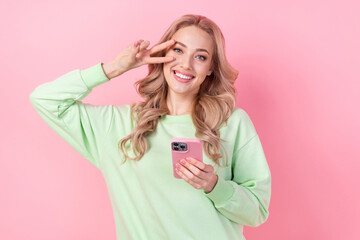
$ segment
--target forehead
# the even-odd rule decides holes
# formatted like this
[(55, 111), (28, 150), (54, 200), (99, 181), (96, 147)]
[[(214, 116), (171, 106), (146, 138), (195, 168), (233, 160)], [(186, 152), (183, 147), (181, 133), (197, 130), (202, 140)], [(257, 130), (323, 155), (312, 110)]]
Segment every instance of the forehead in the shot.
[(212, 39), (208, 33), (201, 29), (195, 26), (189, 26), (180, 29), (173, 35), (172, 39), (174, 39), (184, 44), (190, 49), (194, 50), (198, 48), (200, 48), (208, 50), (211, 55), (213, 52), (214, 44)]

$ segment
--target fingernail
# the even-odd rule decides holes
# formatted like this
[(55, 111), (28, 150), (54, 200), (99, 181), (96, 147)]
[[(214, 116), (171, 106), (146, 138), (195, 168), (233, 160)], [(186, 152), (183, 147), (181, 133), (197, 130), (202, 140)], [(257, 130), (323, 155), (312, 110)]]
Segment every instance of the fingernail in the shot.
[(136, 47), (140, 44), (139, 43), (137, 40), (134, 44), (134, 47)]

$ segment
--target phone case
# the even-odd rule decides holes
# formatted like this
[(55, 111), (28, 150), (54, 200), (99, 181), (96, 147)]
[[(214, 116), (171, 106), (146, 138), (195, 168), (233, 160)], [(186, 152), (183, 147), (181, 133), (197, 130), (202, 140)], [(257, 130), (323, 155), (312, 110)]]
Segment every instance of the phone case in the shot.
[(194, 158), (199, 161), (203, 162), (202, 155), (203, 157), (202, 148), (202, 144), (201, 140), (197, 139), (187, 138), (173, 138), (171, 141), (172, 160), (173, 164), (173, 174), (175, 178), (181, 178), (176, 172), (176, 163), (179, 163), (180, 160), (186, 158), (186, 157), (190, 157)]

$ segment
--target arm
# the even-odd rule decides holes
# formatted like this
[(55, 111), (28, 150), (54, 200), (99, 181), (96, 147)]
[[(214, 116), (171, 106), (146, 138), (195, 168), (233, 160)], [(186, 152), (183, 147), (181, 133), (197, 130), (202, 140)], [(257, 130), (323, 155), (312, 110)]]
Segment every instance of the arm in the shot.
[(95, 106), (88, 104), (84, 104), (80, 101), (87, 96), (93, 88), (105, 82), (109, 81), (102, 68), (101, 63), (84, 70), (74, 70), (62, 76), (51, 82), (46, 83), (39, 86), (31, 93), (30, 100), (34, 108), (45, 122), (67, 142), (95, 166), (99, 169), (98, 154), (98, 140), (106, 134), (106, 130), (110, 123), (112, 111), (112, 106)]
[(240, 224), (254, 227), (259, 226), (267, 220), (269, 213), (268, 209), (269, 207), (271, 192), (271, 175), (259, 137), (253, 124), (250, 118), (244, 110), (238, 110), (232, 119), (239, 119), (231, 123), (232, 132), (237, 132), (237, 136), (231, 140), (235, 143), (235, 149), (232, 156), (231, 175), (226, 179), (218, 175), (217, 183), (210, 193), (203, 192), (203, 194), (209, 198), (213, 203), (216, 209), (224, 216), (233, 221)]
[(262, 224), (267, 220), (269, 213), (268, 209), (269, 207), (271, 192), (271, 176), (269, 168), (264, 155), (258, 135), (254, 135), (243, 147), (239, 148), (233, 157), (236, 161), (233, 165), (233, 180), (226, 180), (218, 175), (218, 181), (213, 190), (207, 194), (203, 192), (206, 196), (212, 200), (216, 208), (222, 215), (237, 223), (249, 226), (256, 227)]
[(121, 51), (111, 63), (104, 64), (100, 63), (90, 68), (83, 70), (75, 70), (68, 73), (51, 82), (43, 84), (35, 89), (30, 96), (30, 100), (35, 109), (39, 114), (48, 124), (53, 129), (66, 141), (82, 155), (98, 168), (100, 167), (99, 156), (99, 145), (103, 141), (98, 141), (105, 137), (110, 126), (114, 111), (112, 106), (95, 106), (88, 104), (84, 104), (80, 101), (87, 96), (93, 88), (131, 69), (147, 64), (164, 63), (162, 62), (173, 61), (173, 57), (151, 57), (150, 55), (166, 48), (174, 44), (173, 39), (150, 48), (146, 49), (149, 44), (149, 41), (137, 41)]

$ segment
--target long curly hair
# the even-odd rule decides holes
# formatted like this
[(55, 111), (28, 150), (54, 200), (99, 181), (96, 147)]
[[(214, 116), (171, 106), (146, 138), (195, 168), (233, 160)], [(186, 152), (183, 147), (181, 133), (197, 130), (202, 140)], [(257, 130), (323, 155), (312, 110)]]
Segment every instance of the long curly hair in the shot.
[[(225, 56), (225, 42), (224, 37), (220, 29), (212, 20), (200, 15), (187, 14), (182, 16), (174, 21), (163, 35), (158, 44), (162, 43), (171, 39), (175, 32), (184, 27), (191, 26), (195, 26), (207, 32), (215, 43), (211, 66), (212, 66), (212, 72), (210, 76), (207, 76), (201, 85), (193, 106), (191, 115), (193, 123), (196, 129), (195, 136), (202, 141), (205, 154), (218, 165), (222, 156), (219, 145), (223, 148), (226, 156), (226, 161), (228, 166), (228, 159), (226, 151), (220, 141), (225, 141), (220, 136), (220, 127), (230, 116), (235, 106), (236, 94), (234, 83), (238, 75), (238, 71), (230, 65)], [(140, 160), (144, 155), (148, 148), (148, 143), (146, 137), (153, 133), (156, 129), (159, 119), (163, 116), (169, 114), (169, 110), (167, 106), (167, 100), (168, 86), (163, 73), (163, 64), (148, 64), (149, 73), (146, 77), (137, 81), (135, 84), (137, 91), (144, 100), (143, 102), (137, 102), (131, 105), (131, 112), (132, 118), (135, 122), (135, 127), (129, 135), (119, 141), (118, 146), (124, 156), (124, 163), (127, 159), (136, 160)], [(163, 57), (169, 49), (164, 50), (153, 54), (154, 57)], [(127, 150), (131, 147), (134, 157), (130, 157)]]

